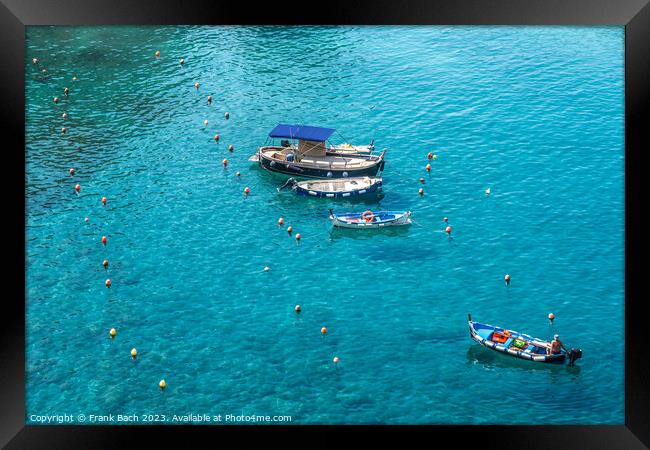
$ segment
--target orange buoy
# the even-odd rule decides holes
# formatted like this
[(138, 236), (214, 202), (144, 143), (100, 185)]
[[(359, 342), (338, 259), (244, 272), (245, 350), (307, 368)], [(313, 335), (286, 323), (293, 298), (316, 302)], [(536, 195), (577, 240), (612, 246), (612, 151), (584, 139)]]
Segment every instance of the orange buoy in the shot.
[(327, 332), (327, 328), (326, 327), (322, 327), (321, 330), (321, 332), (324, 336)]
[(552, 323), (555, 317), (553, 313), (549, 313), (548, 316), (548, 318), (550, 321)]
[(53, 100), (54, 103), (57, 104), (59, 103), (59, 99), (58, 97), (54, 97)]
[(418, 195), (423, 195), (424, 193), (424, 192), (423, 188), (420, 188), (418, 192), (420, 194)]
[(101, 241), (105, 246), (107, 243), (107, 238), (106, 236), (102, 236)]
[(294, 309), (296, 313), (300, 313), (301, 311), (301, 307), (300, 305), (296, 305)]
[(67, 129), (66, 127), (62, 127), (61, 129), (61, 133), (63, 134), (67, 133)]
[(301, 237), (300, 233), (297, 233), (295, 237), (296, 241), (300, 241)]
[(247, 196), (250, 192), (250, 189), (247, 187), (244, 188), (244, 192)]
[(155, 53), (155, 57), (158, 58), (159, 58), (161, 54), (160, 51), (156, 51)]
[(74, 168), (70, 168), (69, 171), (69, 173), (72, 177), (75, 173), (75, 169)]
[(419, 180), (421, 184), (425, 184), (425, 179), (421, 177)]
[(105, 282), (106, 287), (109, 288), (110, 288), (111, 284), (111, 280), (109, 279), (108, 278)]
[(427, 157), (430, 161), (433, 157), (433, 154), (434, 153), (430, 152), (427, 155)]
[(81, 186), (80, 188), (80, 184), (76, 184), (75, 189), (75, 191), (80, 192)]
[(504, 280), (506, 284), (507, 285), (511, 284), (510, 283), (511, 278), (509, 274), (506, 274), (504, 278)]
[(182, 57), (180, 60), (180, 65), (184, 65), (185, 61)]
[(106, 205), (107, 201), (106, 197), (102, 197), (101, 201), (103, 205)]
[(105, 259), (102, 264), (104, 268), (108, 268), (109, 263), (107, 259)]
[(451, 226), (447, 226), (445, 230), (445, 231), (447, 234), (451, 234), (452, 230)]
[(427, 164), (425, 168), (427, 172), (430, 172), (431, 168), (431, 165), (429, 164)]
[(208, 95), (207, 100), (208, 104), (211, 104), (212, 102), (212, 96), (210, 95)]
[(284, 220), (283, 217), (280, 217), (278, 220), (278, 225), (282, 226), (284, 224)]
[(291, 235), (293, 230), (291, 226), (290, 225), (287, 229), (288, 234)]
[(194, 87), (198, 90), (200, 86), (200, 85), (197, 81), (194, 85)]
[(238, 170), (236, 173), (237, 178), (238, 177), (242, 176), (241, 175), (241, 174)]
[(64, 87), (64, 91), (63, 89), (64, 95), (68, 96), (69, 92), (69, 88), (68, 87)]
[(339, 359), (336, 355), (333, 359), (333, 363), (336, 364), (340, 363), (339, 362)]
[(232, 151), (233, 153), (234, 147), (231, 143), (228, 147), (228, 149), (231, 153)]
[(224, 159), (223, 162), (224, 167), (226, 167), (228, 164), (228, 160), (226, 159)]
[(218, 142), (220, 138), (220, 135), (218, 134), (217, 133), (214, 137), (215, 142)]
[(230, 115), (229, 112), (225, 112), (224, 115), (224, 116), (226, 120), (229, 119)]
[(110, 337), (113, 338), (116, 336), (116, 330), (115, 328), (111, 328), (109, 332)]

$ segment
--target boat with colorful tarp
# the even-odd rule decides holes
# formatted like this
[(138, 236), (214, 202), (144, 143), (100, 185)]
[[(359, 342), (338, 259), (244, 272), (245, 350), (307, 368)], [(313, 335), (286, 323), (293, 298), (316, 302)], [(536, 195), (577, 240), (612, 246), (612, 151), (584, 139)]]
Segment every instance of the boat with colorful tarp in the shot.
[(334, 198), (344, 198), (376, 193), (382, 190), (382, 177), (362, 177), (331, 179), (322, 179), (299, 181), (292, 177), (287, 180), (278, 190), (289, 187), (299, 195), (308, 196)]
[(263, 168), (270, 171), (288, 174), (298, 177), (313, 178), (350, 178), (367, 176), (372, 177), (383, 170), (384, 164), (385, 151), (378, 155), (364, 154), (355, 151), (353, 146), (348, 153), (338, 151), (336, 147), (327, 147), (326, 143), (336, 129), (302, 125), (278, 124), (269, 134), (270, 140), (281, 139), (280, 145), (269, 144), (259, 147), (257, 154), (248, 159), (256, 162)]
[(334, 226), (338, 227), (364, 229), (409, 225), (411, 224), (411, 211), (406, 211), (399, 212), (391, 211), (365, 211), (361, 213), (354, 213), (336, 214), (330, 209), (330, 219)]
[(537, 362), (556, 363), (563, 363), (568, 356), (570, 365), (573, 365), (574, 361), (582, 357), (582, 350), (572, 348), (568, 353), (564, 348), (559, 349), (561, 353), (551, 354), (547, 351), (551, 346), (550, 342), (539, 339), (526, 334), (496, 326), (481, 323), (472, 321), (471, 315), (468, 313), (468, 320), (470, 335), (473, 340), (482, 345), (488, 348), (510, 356)]

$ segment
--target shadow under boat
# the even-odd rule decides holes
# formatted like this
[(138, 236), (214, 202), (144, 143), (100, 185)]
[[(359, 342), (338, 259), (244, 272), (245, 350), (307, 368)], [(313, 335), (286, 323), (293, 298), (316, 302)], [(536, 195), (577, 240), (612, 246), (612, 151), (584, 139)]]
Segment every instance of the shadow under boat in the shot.
[(531, 373), (543, 371), (549, 371), (553, 373), (558, 373), (567, 372), (574, 375), (578, 375), (581, 370), (579, 365), (570, 366), (566, 364), (541, 364), (518, 358), (514, 358), (508, 355), (492, 351), (482, 346), (473, 344), (469, 348), (466, 355), (467, 365), (473, 365), (478, 364), (483, 366), (487, 369), (516, 369)]

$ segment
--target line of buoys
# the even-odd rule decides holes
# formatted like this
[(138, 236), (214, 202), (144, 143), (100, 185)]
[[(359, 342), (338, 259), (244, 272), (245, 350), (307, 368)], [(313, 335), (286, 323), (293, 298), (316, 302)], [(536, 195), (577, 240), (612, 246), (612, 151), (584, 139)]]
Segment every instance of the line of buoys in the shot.
[(136, 348), (132, 348), (131, 352), (130, 352), (132, 359), (136, 359), (137, 357), (137, 352)]
[(223, 159), (223, 163), (222, 161), (224, 167), (226, 167), (228, 165), (228, 161), (227, 159)]
[(160, 58), (161, 54), (161, 52), (157, 50), (155, 53), (155, 57), (158, 58)]
[(296, 313), (300, 313), (301, 311), (301, 307), (300, 305), (296, 305), (294, 309), (294, 310)]
[(111, 281), (110, 279), (106, 279), (105, 284), (106, 287), (109, 288), (111, 287)]
[(76, 184), (75, 186), (75, 190), (76, 192), (80, 192), (81, 187), (80, 184)]
[(228, 147), (228, 151), (231, 152), (235, 151), (234, 150), (234, 147), (231, 143)]
[(507, 274), (504, 276), (504, 280), (507, 286), (508, 284), (509, 286), (511, 279), (511, 278), (509, 274)]
[(109, 332), (110, 337), (113, 338), (116, 336), (116, 330), (115, 328), (111, 328)]
[(102, 264), (105, 269), (107, 269), (109, 265), (109, 261), (106, 259), (104, 260), (103, 260)]
[(101, 240), (102, 244), (106, 245), (107, 243), (107, 238), (106, 236), (102, 236)]
[(284, 220), (283, 217), (280, 217), (278, 220), (278, 225), (281, 226), (284, 224)]

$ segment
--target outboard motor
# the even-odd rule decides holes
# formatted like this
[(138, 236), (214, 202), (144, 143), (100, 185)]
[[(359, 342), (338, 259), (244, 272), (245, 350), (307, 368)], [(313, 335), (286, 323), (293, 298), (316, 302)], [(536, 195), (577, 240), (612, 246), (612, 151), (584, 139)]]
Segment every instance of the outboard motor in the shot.
[(292, 177), (291, 177), (282, 185), (278, 188), (278, 192), (288, 186), (292, 186), (292, 187), (296, 184), (296, 180)]
[(569, 366), (574, 366), (575, 360), (582, 358), (582, 350), (580, 349), (571, 348), (571, 349), (568, 354), (569, 360)]

